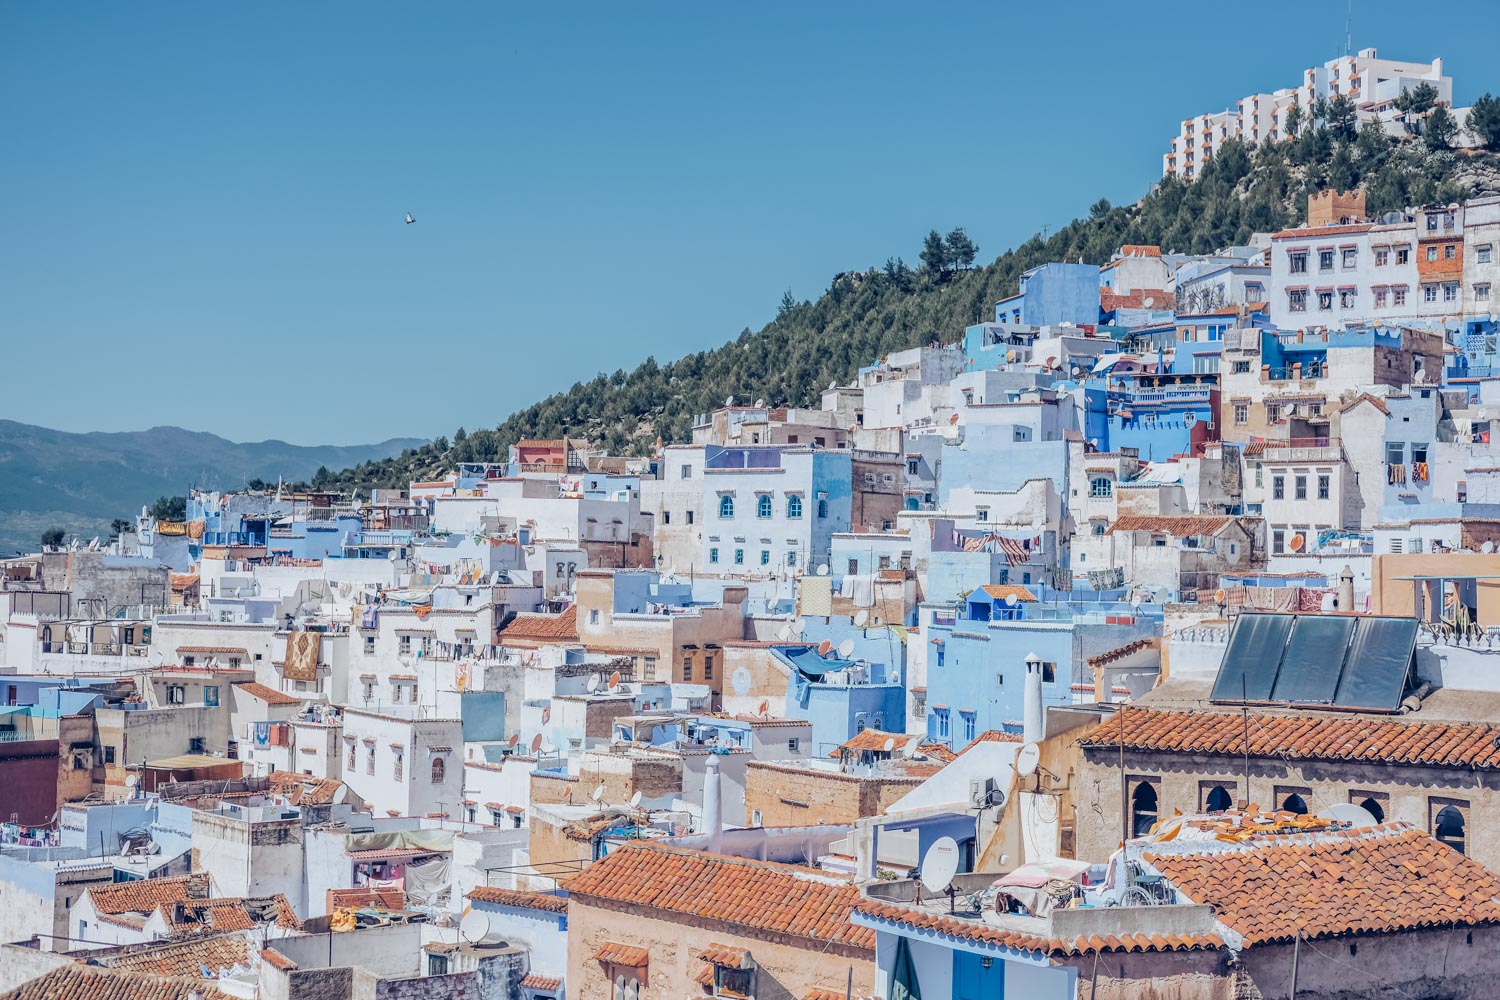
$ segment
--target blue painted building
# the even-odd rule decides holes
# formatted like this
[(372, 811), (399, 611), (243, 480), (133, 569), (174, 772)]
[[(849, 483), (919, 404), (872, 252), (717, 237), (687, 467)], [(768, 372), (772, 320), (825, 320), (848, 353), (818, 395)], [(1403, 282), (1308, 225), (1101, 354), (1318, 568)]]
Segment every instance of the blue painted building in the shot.
[(938, 504), (948, 506), (952, 489), (968, 486), (976, 490), (1016, 491), (1029, 479), (1049, 478), (1060, 487), (1067, 482), (1068, 455), (1066, 442), (1062, 440), (1015, 440), (1015, 427), (1024, 425), (998, 424), (969, 426), (958, 443), (945, 442), (942, 447), (941, 470), (938, 485)]
[(1161, 461), (1179, 454), (1191, 454), (1198, 445), (1218, 439), (1219, 386), (1217, 374), (1139, 373), (1111, 374), (1101, 380), (1091, 380), (1084, 392), (1086, 438), (1098, 442), (1101, 451), (1111, 452), (1133, 447), (1147, 461)]
[(1482, 383), (1486, 380), (1500, 377), (1500, 324), (1487, 318), (1465, 320), (1456, 340), (1459, 351), (1448, 356), (1443, 381), (1444, 387), (1461, 388), (1467, 392), (1471, 402), (1479, 402)]
[(1100, 320), (1100, 285), (1099, 268), (1094, 265), (1053, 262), (1036, 267), (1022, 274), (1018, 294), (1002, 300), (995, 306), (995, 322), (1000, 323), (1015, 323), (1030, 326), (1041, 326), (1068, 323), (1075, 325), (1094, 325)]
[[(810, 725), (813, 755), (824, 756), (865, 728), (899, 731), (904, 729), (906, 695), (899, 660), (892, 665), (890, 647), (905, 649), (889, 629), (877, 629), (853, 639), (856, 648), (846, 659), (835, 652), (822, 656), (815, 645), (790, 644), (772, 647), (772, 654), (789, 672), (785, 717), (809, 721)], [(808, 627), (805, 638), (813, 640)]]

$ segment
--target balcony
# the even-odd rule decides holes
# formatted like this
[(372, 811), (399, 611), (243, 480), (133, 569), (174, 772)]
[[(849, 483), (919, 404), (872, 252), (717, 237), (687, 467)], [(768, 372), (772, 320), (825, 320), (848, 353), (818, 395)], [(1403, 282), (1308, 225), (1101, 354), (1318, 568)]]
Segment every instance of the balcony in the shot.
[(1264, 441), (1261, 462), (1337, 462), (1343, 460), (1342, 444), (1327, 437), (1300, 437), (1277, 441)]

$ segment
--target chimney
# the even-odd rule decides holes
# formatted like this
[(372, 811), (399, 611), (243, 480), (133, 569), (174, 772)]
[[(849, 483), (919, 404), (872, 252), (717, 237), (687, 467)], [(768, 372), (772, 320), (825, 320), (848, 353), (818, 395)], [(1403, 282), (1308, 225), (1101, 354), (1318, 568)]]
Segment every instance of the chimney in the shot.
[(1025, 657), (1026, 674), (1025, 679), (1023, 719), (1023, 740), (1028, 743), (1040, 742), (1043, 735), (1042, 684), (1042, 668), (1040, 659), (1033, 651)]
[(1353, 585), (1354, 575), (1352, 568), (1347, 563), (1339, 575), (1338, 610), (1345, 613), (1353, 612), (1354, 608), (1354, 589)]
[(702, 831), (708, 835), (707, 852), (719, 853), (721, 846), (722, 821), (721, 784), (719, 762), (716, 754), (709, 753), (706, 764), (703, 803)]

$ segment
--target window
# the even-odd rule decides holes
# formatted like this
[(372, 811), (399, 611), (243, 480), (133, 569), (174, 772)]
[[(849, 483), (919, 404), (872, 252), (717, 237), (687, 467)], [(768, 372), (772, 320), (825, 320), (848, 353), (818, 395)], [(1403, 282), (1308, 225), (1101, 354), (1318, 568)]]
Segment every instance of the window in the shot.
[(1248, 423), (1248, 403), (1238, 402), (1233, 405), (1234, 424), (1242, 425)]
[(103, 761), (106, 765), (115, 763), (116, 757), (116, 747), (111, 745), (106, 745), (103, 749)]
[(1329, 311), (1332, 309), (1333, 297), (1332, 291), (1320, 291), (1317, 293), (1318, 309), (1321, 311)]
[(990, 511), (988, 507), (976, 507), (976, 519), (981, 522), (988, 522)]
[(1113, 481), (1107, 477), (1100, 476), (1092, 478), (1090, 482), (1090, 497), (1099, 499), (1110, 498), (1113, 494)]
[(719, 996), (746, 997), (753, 996), (755, 969), (734, 969), (715, 965), (715, 994)]
[(789, 752), (796, 753), (800, 752), (800, 738), (789, 738), (787, 742), (787, 747)]
[(1345, 309), (1354, 308), (1356, 295), (1355, 289), (1349, 288), (1339, 290), (1339, 300), (1340, 308)]
[(1357, 249), (1353, 248), (1343, 248), (1341, 256), (1341, 264), (1344, 269), (1354, 269), (1357, 265)]
[(433, 758), (430, 771), (430, 779), (432, 784), (439, 784), (444, 783), (446, 776), (446, 765), (445, 758), (439, 756)]
[(793, 550), (789, 550), (787, 553), (786, 563), (788, 567), (793, 568), (797, 567), (797, 553)]
[(787, 497), (786, 513), (787, 519), (801, 519), (803, 511), (803, 504), (801, 496), (796, 494), (792, 494)]
[(1331, 271), (1334, 266), (1334, 251), (1330, 249), (1318, 251), (1319, 265), (1320, 271)]
[(687, 524), (691, 525), (695, 523), (695, 511), (691, 509), (686, 511), (686, 516)]
[(772, 497), (768, 494), (761, 494), (757, 500), (757, 517), (761, 519), (768, 519), (772, 517)]
[(719, 561), (719, 549), (715, 547), (709, 549), (709, 562), (716, 565)]
[(684, 464), (680, 466), (680, 479), (686, 480), (692, 478), (692, 465)]
[(1279, 788), (1277, 797), (1281, 800), (1281, 809), (1300, 815), (1306, 815), (1309, 811), (1305, 795), (1311, 794), (1306, 789), (1295, 791), (1289, 791), (1283, 796)]
[(1426, 248), (1426, 260), (1430, 262), (1434, 262), (1438, 260), (1438, 248), (1435, 244)]
[(1386, 266), (1389, 258), (1389, 247), (1375, 247), (1374, 263), (1376, 267)]
[(655, 681), (657, 658), (653, 656), (645, 656), (643, 660), (643, 676), (646, 681)]
[(215, 707), (219, 705), (220, 697), (220, 689), (218, 685), (205, 685), (203, 692), (203, 703), (205, 707)]
[(706, 654), (704, 657), (704, 669), (703, 674), (705, 680), (712, 680), (714, 672), (714, 658), (713, 654)]
[(590, 625), (598, 625), (600, 621), (600, 613), (598, 609), (590, 609), (588, 620)]
[(828, 502), (825, 498), (820, 498), (817, 503), (817, 514), (818, 518), (823, 519), (827, 518), (829, 510)]
[(1285, 529), (1278, 527), (1272, 530), (1271, 535), (1271, 552), (1278, 554), (1285, 552)]
[(720, 498), (719, 509), (719, 516), (722, 518), (730, 518), (734, 517), (734, 498), (729, 495), (725, 495)]
[(1393, 306), (1401, 306), (1405, 305), (1407, 296), (1407, 290), (1405, 286), (1394, 286), (1391, 290)]
[(744, 565), (744, 548), (736, 548), (734, 554), (734, 565)]
[(1400, 246), (1396, 248), (1396, 264), (1400, 265), (1409, 263), (1410, 258), (1410, 246)]
[(1307, 477), (1304, 475), (1296, 475), (1294, 478), (1294, 495), (1296, 500), (1307, 500)]
[(1469, 804), (1452, 800), (1432, 799), (1431, 806), (1435, 811), (1432, 817), (1432, 837), (1461, 853), (1466, 853), (1466, 812)]
[(855, 576), (859, 575), (859, 562), (857, 558), (850, 558), (848, 561), (847, 575)]
[(1443, 300), (1447, 302), (1457, 301), (1459, 285), (1455, 283), (1445, 283), (1443, 286)]
[(1274, 475), (1272, 478), (1272, 499), (1279, 500), (1285, 499), (1285, 477), (1282, 475)]
[(959, 710), (964, 731), (964, 738), (966, 742), (971, 742), (976, 738), (977, 732), (977, 721), (975, 712), (968, 710)]
[(1138, 779), (1131, 796), (1131, 818), (1130, 826), (1133, 838), (1146, 835), (1157, 820), (1159, 812), (1159, 794), (1156, 781), (1152, 779)]
[(1385, 821), (1388, 797), (1385, 793), (1356, 790), (1350, 790), (1349, 795), (1349, 801), (1369, 813), (1376, 823), (1381, 823)]
[(412, 651), (412, 636), (403, 634), (398, 637), (398, 653), (401, 655), (409, 655)]
[(1435, 232), (1437, 229), (1438, 220), (1436, 215), (1428, 215), (1426, 218), (1426, 227), (1428, 232)]
[(1252, 304), (1259, 303), (1264, 301), (1264, 287), (1259, 283), (1247, 282), (1244, 287), (1244, 297), (1246, 302)]
[(1436, 302), (1438, 297), (1438, 289), (1436, 285), (1430, 284), (1422, 285), (1423, 301), (1429, 303)]
[(429, 953), (427, 956), (427, 976), (443, 976), (448, 974), (449, 968), (449, 963), (448, 956), (444, 954)]
[(1289, 269), (1290, 273), (1305, 273), (1307, 270), (1307, 251), (1288, 252)]
[(376, 647), (376, 636), (372, 635), (365, 635), (363, 638), (363, 650), (365, 655), (374, 655)]
[(683, 682), (690, 682), (692, 679), (692, 660), (691, 656), (684, 656), (681, 666), (681, 678)]
[(1232, 371), (1236, 374), (1249, 374), (1251, 366), (1249, 361), (1234, 361)]
[(1456, 245), (1452, 244), (1446, 244), (1443, 249), (1443, 258), (1446, 260), (1451, 260), (1456, 259)]
[(1215, 782), (1205, 782), (1199, 787), (1202, 794), (1202, 810), (1208, 813), (1228, 811), (1233, 805), (1233, 797), (1230, 791), (1224, 784)]
[(1490, 297), (1490, 284), (1486, 283), (1480, 283), (1473, 286), (1473, 290), (1476, 301), (1488, 301)]
[(348, 748), (346, 766), (352, 773), (356, 766), (356, 747), (354, 743), (350, 742)]
[(373, 747), (367, 748), (366, 763), (366, 773), (369, 775), (375, 775), (375, 751)]
[(941, 739), (947, 739), (950, 734), (950, 719), (949, 710), (945, 708), (934, 708), (934, 722), (935, 726), (934, 737)]
[(1323, 473), (1318, 474), (1317, 497), (1320, 500), (1328, 500), (1330, 497), (1330, 492), (1331, 478), (1329, 474)]
[(168, 685), (166, 691), (166, 703), (172, 705), (181, 705), (185, 703), (185, 687), (181, 685)]
[(664, 509), (662, 512), (663, 524), (668, 526), (671, 522), (671, 514), (669, 510)]
[(1041, 663), (1042, 675), (1042, 679), (1044, 683), (1055, 683), (1056, 679), (1056, 662), (1045, 661)]
[(1374, 304), (1376, 308), (1386, 308), (1388, 301), (1388, 289), (1382, 287), (1374, 289)]
[(404, 755), (398, 751), (393, 754), (393, 780), (399, 782), (404, 781)]

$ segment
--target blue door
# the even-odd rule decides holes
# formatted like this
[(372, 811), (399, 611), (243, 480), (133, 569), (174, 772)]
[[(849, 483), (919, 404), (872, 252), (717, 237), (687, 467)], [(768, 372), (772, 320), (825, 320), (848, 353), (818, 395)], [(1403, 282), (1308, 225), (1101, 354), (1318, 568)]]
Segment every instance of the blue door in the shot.
[(1004, 1000), (1004, 962), (996, 959), (987, 970), (980, 955), (962, 951), (954, 951), (953, 992), (954, 1000)]

